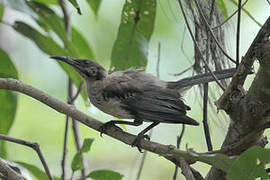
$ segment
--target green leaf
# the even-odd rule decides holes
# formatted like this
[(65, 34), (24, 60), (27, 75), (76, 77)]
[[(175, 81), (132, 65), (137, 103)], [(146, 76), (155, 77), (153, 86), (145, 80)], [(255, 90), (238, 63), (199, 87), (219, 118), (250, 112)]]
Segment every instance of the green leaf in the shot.
[[(50, 55), (58, 55), (69, 56), (69, 53), (54, 41), (51, 37), (43, 35), (38, 31), (32, 27), (22, 22), (18, 21), (16, 21), (14, 26), (13, 28), (18, 32), (34, 42), (39, 48), (41, 50), (47, 54)], [(57, 61), (63, 69), (69, 76), (76, 85), (78, 88), (80, 84), (83, 81), (80, 75), (70, 66), (68, 64)], [(87, 96), (85, 88), (81, 93), (82, 97), (86, 100), (87, 100)]]
[(24, 0), (2, 0), (3, 5), (15, 10), (25, 13), (32, 16), (33, 17), (38, 17), (35, 12), (32, 11), (31, 8), (29, 8)]
[(72, 43), (76, 49), (77, 53), (78, 51), (79, 57), (80, 58), (84, 58), (94, 60), (95, 58), (95, 56), (92, 49), (86, 40), (86, 38), (74, 27), (72, 27), (72, 32), (71, 37)]
[(4, 7), (0, 2), (0, 21), (1, 21), (4, 14)]
[(223, 0), (217, 0), (216, 3), (217, 6), (221, 12), (221, 13), (226, 20), (228, 17), (228, 11), (226, 5)]
[(85, 138), (81, 149), (81, 153), (86, 153), (90, 151), (92, 144), (94, 140), (93, 138), (86, 138), (86, 140)]
[(256, 146), (247, 150), (240, 155), (234, 162), (230, 170), (227, 175), (227, 180), (243, 179), (248, 180), (253, 180), (259, 177), (266, 179), (269, 179), (270, 177), (265, 170), (265, 165), (270, 163), (270, 149), (266, 149)]
[(72, 160), (71, 166), (73, 173), (78, 170), (82, 169), (83, 167), (83, 165), (81, 159), (81, 154), (80, 153), (76, 153)]
[[(0, 134), (8, 134), (9, 131), (14, 121), (17, 107), (17, 94), (11, 91), (5, 90), (0, 90)], [(13, 78), (18, 79), (18, 73), (14, 65), (6, 52), (4, 52), (0, 47), (0, 78)], [(6, 157), (6, 152), (5, 148), (4, 141), (0, 141), (0, 156), (2, 157)]]
[(123, 177), (123, 175), (117, 172), (110, 170), (94, 170), (96, 171), (92, 171), (87, 177), (92, 178), (94, 180), (121, 180)]
[(76, 0), (69, 0), (69, 1), (77, 10), (78, 14), (82, 15), (81, 14), (81, 11), (79, 6)]
[(82, 153), (88, 153), (86, 152), (90, 151), (92, 144), (94, 140), (93, 138), (86, 138), (86, 140), (85, 138), (81, 149), (79, 153), (78, 151), (73, 158), (72, 161), (71, 166), (73, 173), (78, 170), (82, 169), (83, 167), (82, 160), (81, 162), (81, 157)]
[[(34, 176), (39, 180), (48, 180), (48, 177), (46, 173), (42, 170), (35, 166), (34, 165), (23, 162), (15, 162), (21, 165), (25, 168)], [(57, 177), (54, 176), (54, 180), (61, 180), (61, 178)]]
[(187, 151), (182, 151), (180, 152), (175, 154), (176, 156), (191, 160), (196, 161), (204, 162), (205, 163), (213, 166), (219, 169), (225, 171), (223, 172), (228, 172), (231, 167), (233, 162), (235, 161), (235, 157), (229, 157), (223, 154), (201, 154), (191, 151), (185, 152)]
[(102, 0), (87, 0), (88, 3), (95, 15), (97, 18), (98, 11)]
[(58, 1), (56, 0), (33, 0), (33, 1), (48, 5), (59, 5)]
[(155, 19), (156, 9), (156, 0), (146, 0), (148, 1), (140, 0), (131, 0), (133, 1), (126, 0), (122, 12), (121, 22), (119, 28), (117, 38), (113, 46), (111, 58), (111, 66), (116, 68), (114, 70), (119, 70), (128, 68), (131, 66), (137, 67), (141, 66), (145, 66), (147, 62), (148, 49), (150, 38), (153, 32)]

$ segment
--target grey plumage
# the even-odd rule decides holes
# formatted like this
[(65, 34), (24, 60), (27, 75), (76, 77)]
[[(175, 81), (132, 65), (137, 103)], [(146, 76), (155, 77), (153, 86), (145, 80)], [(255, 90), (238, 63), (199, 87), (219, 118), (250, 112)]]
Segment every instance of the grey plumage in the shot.
[[(101, 132), (105, 132), (110, 126), (117, 124), (126, 124), (136, 126), (140, 125), (143, 121), (152, 122), (152, 124), (142, 131), (138, 135), (132, 144), (140, 149), (140, 140), (143, 138), (150, 138), (145, 133), (150, 129), (160, 123), (170, 123), (177, 124), (177, 123), (193, 125), (199, 125), (199, 123), (186, 115), (186, 111), (191, 109), (189, 106), (185, 105), (178, 91), (181, 86), (181, 81), (175, 82), (165, 82), (150, 74), (138, 71), (132, 68), (125, 71), (121, 71), (115, 72), (108, 76), (105, 69), (97, 63), (93, 61), (85, 59), (73, 59), (69, 57), (59, 56), (53, 56), (52, 58), (62, 61), (71, 65), (84, 79), (86, 83), (88, 96), (92, 104), (104, 112), (116, 117), (126, 119), (134, 119), (134, 122), (126, 121), (111, 121), (104, 124), (101, 128)], [(201, 83), (208, 82), (212, 79), (208, 75), (205, 81), (201, 80)], [(218, 78), (228, 77), (217, 73)], [(196, 83), (198, 83), (200, 78), (195, 78)], [(230, 76), (234, 73), (230, 72)]]

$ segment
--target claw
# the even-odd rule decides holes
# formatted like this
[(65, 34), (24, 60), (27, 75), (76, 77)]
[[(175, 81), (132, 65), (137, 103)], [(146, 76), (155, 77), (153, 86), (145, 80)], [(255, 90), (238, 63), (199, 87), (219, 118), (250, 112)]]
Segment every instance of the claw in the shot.
[(148, 140), (149, 142), (150, 138), (148, 135), (138, 135), (132, 143), (131, 145), (132, 147), (136, 146), (140, 153), (144, 153), (143, 152), (141, 149), (141, 140), (144, 139)]
[(118, 129), (123, 130), (121, 128), (115, 125), (113, 121), (111, 121), (104, 123), (101, 127), (100, 125), (99, 132), (100, 130), (100, 135), (102, 138), (102, 134), (105, 133), (106, 133), (106, 132), (109, 128), (114, 127)]

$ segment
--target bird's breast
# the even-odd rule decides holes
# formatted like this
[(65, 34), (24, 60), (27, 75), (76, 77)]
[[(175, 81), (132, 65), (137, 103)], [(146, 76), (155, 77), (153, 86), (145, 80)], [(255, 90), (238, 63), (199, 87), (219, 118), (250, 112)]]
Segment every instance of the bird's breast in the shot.
[(92, 92), (91, 94), (88, 94), (90, 101), (93, 105), (102, 111), (108, 114), (118, 118), (127, 119), (133, 119), (134, 117), (127, 111), (122, 108), (121, 109), (120, 102), (118, 101), (113, 99), (107, 100), (105, 100), (102, 94), (95, 92), (97, 93)]

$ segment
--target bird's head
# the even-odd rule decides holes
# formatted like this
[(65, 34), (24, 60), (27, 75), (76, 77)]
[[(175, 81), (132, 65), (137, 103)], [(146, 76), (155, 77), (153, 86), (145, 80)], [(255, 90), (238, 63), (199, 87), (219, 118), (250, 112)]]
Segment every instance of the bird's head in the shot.
[(94, 61), (93, 61), (86, 59), (74, 59), (70, 57), (64, 56), (51, 56), (52, 59), (55, 59), (66, 63), (70, 65), (86, 80), (101, 80), (106, 77), (107, 73), (105, 69), (100, 65)]

